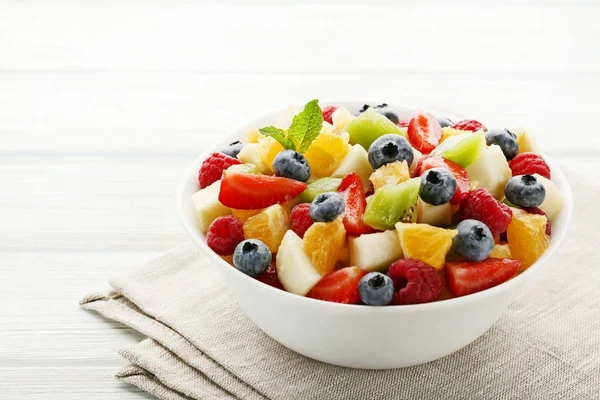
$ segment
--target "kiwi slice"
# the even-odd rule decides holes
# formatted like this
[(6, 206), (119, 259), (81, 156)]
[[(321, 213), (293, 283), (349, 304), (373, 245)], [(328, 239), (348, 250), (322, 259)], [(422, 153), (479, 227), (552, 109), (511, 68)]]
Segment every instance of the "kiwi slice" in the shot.
[(344, 130), (348, 132), (350, 136), (350, 144), (359, 144), (367, 150), (374, 141), (381, 136), (387, 134), (396, 134), (404, 136), (404, 132), (396, 125), (385, 116), (371, 107), (347, 124)]
[(322, 193), (329, 192), (333, 192), (337, 191), (342, 179), (340, 178), (333, 178), (328, 177), (324, 178), (318, 179), (307, 185), (309, 186), (300, 194), (300, 197), (303, 202), (312, 202), (316, 196)]
[(387, 185), (378, 190), (369, 201), (363, 219), (365, 223), (377, 229), (385, 230), (394, 228), (397, 222), (416, 222), (417, 214), (417, 206), (418, 194), (420, 186), (420, 178), (414, 178), (397, 185)]
[(454, 162), (465, 168), (482, 156), (486, 150), (486, 144), (485, 133), (482, 129), (478, 131), (470, 134), (451, 136), (443, 142), (431, 152), (430, 156), (440, 156), (446, 159)]

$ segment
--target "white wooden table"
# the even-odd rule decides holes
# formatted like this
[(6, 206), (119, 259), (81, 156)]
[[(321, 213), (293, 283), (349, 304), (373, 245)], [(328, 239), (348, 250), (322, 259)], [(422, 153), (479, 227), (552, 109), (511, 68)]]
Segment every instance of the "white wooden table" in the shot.
[(112, 375), (123, 363), (116, 350), (141, 338), (135, 331), (79, 310), (77, 302), (86, 292), (103, 286), (109, 276), (152, 257), (186, 239), (175, 214), (175, 191), (181, 172), (191, 160), (221, 134), (270, 109), (315, 98), (381, 100), (465, 113), (493, 126), (520, 124), (534, 128), (548, 153), (561, 159), (564, 164), (594, 176), (600, 165), (599, 111), (600, 107), (600, 3), (596, 1), (404, 1), (292, 1), (263, 0), (251, 5), (238, 1), (155, 1), (145, 5), (136, 1), (89, 2), (34, 0), (0, 2), (0, 399), (140, 399), (146, 396), (113, 380)]

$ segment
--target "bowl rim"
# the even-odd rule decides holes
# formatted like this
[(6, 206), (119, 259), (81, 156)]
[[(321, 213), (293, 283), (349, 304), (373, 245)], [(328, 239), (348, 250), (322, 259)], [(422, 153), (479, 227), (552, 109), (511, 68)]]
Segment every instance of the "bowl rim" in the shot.
[[(267, 290), (274, 296), (284, 296), (290, 301), (296, 301), (307, 306), (329, 307), (333, 310), (359, 312), (402, 313), (422, 312), (428, 310), (436, 310), (473, 302), (507, 291), (523, 283), (540, 270), (545, 263), (553, 256), (564, 240), (572, 222), (573, 210), (573, 197), (570, 183), (559, 165), (553, 158), (542, 152), (541, 153), (550, 166), (553, 177), (558, 176), (562, 183), (561, 192), (564, 197), (564, 206), (560, 213), (564, 213), (564, 227), (558, 236), (553, 236), (551, 245), (539, 259), (522, 273), (508, 281), (488, 289), (468, 295), (433, 302), (389, 307), (385, 306), (377, 307), (329, 302), (298, 295), (265, 284), (247, 275), (233, 267), (208, 247), (205, 241), (205, 235), (200, 232), (197, 226), (196, 221), (186, 215), (184, 204), (191, 199), (185, 197), (191, 177), (197, 181), (198, 167), (207, 156), (234, 139), (238, 140), (239, 132), (256, 126), (259, 121), (269, 118), (275, 118), (287, 109), (281, 109), (262, 116), (232, 131), (221, 139), (215, 146), (202, 152), (186, 169), (180, 181), (177, 193), (178, 214), (180, 221), (188, 235), (192, 238), (194, 243), (207, 253), (208, 257), (221, 267), (225, 268), (224, 272), (237, 274), (250, 285), (254, 285), (257, 291)], [(347, 101), (320, 101), (321, 104), (356, 105), (366, 103), (362, 101)], [(404, 106), (397, 106), (389, 103), (393, 108), (414, 110), (416, 107)], [(429, 111), (434, 115), (439, 114), (434, 111)]]

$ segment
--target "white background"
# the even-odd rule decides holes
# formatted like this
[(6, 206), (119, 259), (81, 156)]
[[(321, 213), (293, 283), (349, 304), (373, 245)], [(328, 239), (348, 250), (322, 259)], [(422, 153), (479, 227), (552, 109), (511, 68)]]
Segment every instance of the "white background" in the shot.
[(592, 0), (452, 1), (363, 1), (212, 1), (35, 1), (0, 2), (0, 399), (140, 399), (146, 396), (113, 380), (112, 375), (123, 364), (116, 350), (141, 339), (134, 331), (80, 310), (76, 302), (89, 291), (102, 287), (108, 278), (186, 240), (176, 217), (175, 192), (180, 175), (191, 160), (224, 133), (266, 111), (315, 98), (382, 101), (441, 109), (479, 119), (489, 127), (521, 124), (534, 130), (547, 153), (560, 159), (564, 165), (594, 175), (599, 166), (600, 134), (598, 127), (600, 100), (600, 2)]

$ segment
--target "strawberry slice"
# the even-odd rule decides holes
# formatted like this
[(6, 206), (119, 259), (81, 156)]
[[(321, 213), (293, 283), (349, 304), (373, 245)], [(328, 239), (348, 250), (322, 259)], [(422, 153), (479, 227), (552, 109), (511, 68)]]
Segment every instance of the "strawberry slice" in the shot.
[(233, 171), (224, 171), (218, 199), (224, 206), (236, 209), (240, 209), (244, 210), (265, 208), (278, 203), (282, 203), (292, 199), (304, 191), (307, 186), (306, 183), (282, 177), (278, 177), (254, 174), (249, 174)]
[(333, 124), (332, 118), (332, 114), (334, 113), (337, 108), (336, 106), (327, 105), (322, 111), (322, 116), (324, 121), (330, 123), (328, 124)]
[(517, 273), (521, 265), (521, 261), (510, 259), (499, 259), (489, 258), (481, 262), (447, 262), (445, 267), (446, 271), (446, 278), (450, 291), (456, 296), (463, 296), (484, 290), (498, 285), (507, 281)]
[(419, 112), (410, 120), (407, 131), (410, 144), (419, 151), (424, 154), (428, 154), (439, 144), (442, 134), (442, 129), (438, 121), (430, 114), (423, 112)]
[(358, 289), (358, 284), (361, 278), (368, 273), (358, 267), (347, 267), (342, 269), (334, 271), (323, 277), (308, 293), (306, 297), (332, 302), (350, 304), (356, 304), (361, 301)]
[(351, 172), (343, 178), (337, 190), (345, 200), (346, 205), (343, 222), (348, 235), (358, 236), (362, 234), (374, 232), (373, 228), (364, 223), (362, 219), (367, 205), (364, 187), (360, 177), (356, 172)]
[(420, 176), (426, 171), (433, 168), (443, 168), (449, 170), (455, 178), (457, 182), (457, 189), (454, 196), (450, 201), (451, 204), (456, 205), (460, 203), (464, 197), (470, 190), (470, 180), (467, 171), (459, 165), (452, 161), (439, 157), (429, 157), (425, 156), (420, 159), (415, 169), (415, 176)]

